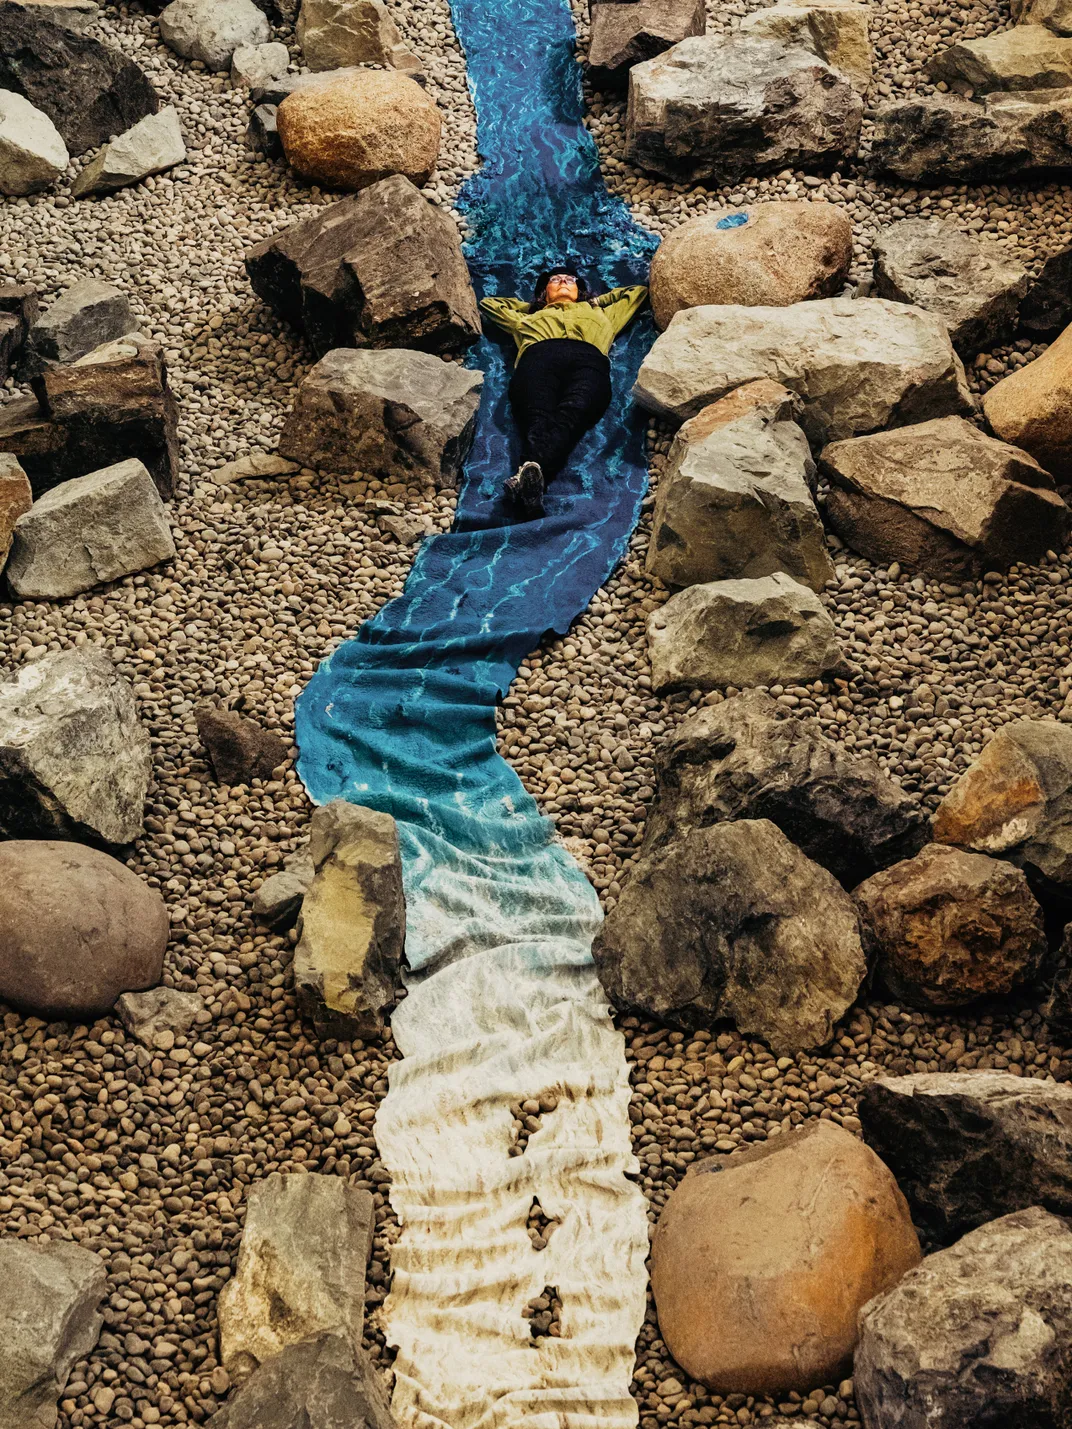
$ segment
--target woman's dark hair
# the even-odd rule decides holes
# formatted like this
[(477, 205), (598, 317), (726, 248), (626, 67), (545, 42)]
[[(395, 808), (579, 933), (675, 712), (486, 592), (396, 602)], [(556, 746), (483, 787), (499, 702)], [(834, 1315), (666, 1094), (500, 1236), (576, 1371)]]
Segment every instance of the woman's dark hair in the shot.
[(584, 278), (568, 263), (543, 271), (537, 278), (532, 303), (533, 312), (546, 305), (546, 291), (549, 280), (554, 274), (568, 274), (576, 280), (578, 291), (578, 301), (585, 301), (590, 298), (591, 292)]

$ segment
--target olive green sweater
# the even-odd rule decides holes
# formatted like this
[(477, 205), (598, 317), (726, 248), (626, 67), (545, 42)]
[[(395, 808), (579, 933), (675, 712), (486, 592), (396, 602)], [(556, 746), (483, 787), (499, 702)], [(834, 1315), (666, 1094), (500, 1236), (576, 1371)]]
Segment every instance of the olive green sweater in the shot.
[(545, 339), (573, 339), (590, 343), (607, 355), (615, 338), (640, 308), (647, 297), (648, 289), (643, 286), (615, 288), (590, 300), (542, 307), (534, 312), (530, 303), (515, 298), (491, 297), (482, 300), (480, 306), (493, 322), (513, 335), (518, 348), (517, 361), (531, 345)]

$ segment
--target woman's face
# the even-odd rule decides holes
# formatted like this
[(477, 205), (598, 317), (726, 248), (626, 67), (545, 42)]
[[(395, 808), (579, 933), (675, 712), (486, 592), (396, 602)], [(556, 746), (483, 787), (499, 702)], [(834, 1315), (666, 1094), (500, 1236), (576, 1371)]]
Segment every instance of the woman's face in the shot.
[(577, 302), (579, 291), (576, 279), (568, 274), (560, 273), (551, 275), (547, 283), (546, 292), (546, 302), (552, 305), (556, 304)]

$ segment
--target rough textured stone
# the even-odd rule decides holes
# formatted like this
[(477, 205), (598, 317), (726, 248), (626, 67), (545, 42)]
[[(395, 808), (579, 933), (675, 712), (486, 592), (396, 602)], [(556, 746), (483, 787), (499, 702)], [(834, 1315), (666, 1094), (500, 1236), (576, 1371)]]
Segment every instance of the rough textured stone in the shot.
[(1072, 3), (1068, 0), (1012, 0), (1010, 8), (1013, 19), (1022, 24), (1043, 25), (1055, 33), (1062, 35), (1072, 35)]
[(830, 873), (804, 856), (773, 823), (763, 819), (719, 823), (707, 828), (689, 828), (661, 848), (642, 855), (593, 943), (593, 956), (602, 985), (615, 1007), (691, 1030), (728, 1017), (745, 1035), (762, 1037), (779, 1055), (821, 1046), (830, 1040), (835, 1022), (852, 1003), (866, 971), (853, 901)]
[(944, 81), (955, 91), (983, 94), (992, 91), (1032, 91), (1072, 87), (1072, 40), (1062, 39), (1041, 25), (1027, 24), (980, 38), (960, 41), (933, 57), (926, 66), (929, 77), (936, 81)]
[(88, 1022), (111, 1011), (120, 992), (148, 988), (160, 981), (169, 929), (168, 914), (162, 896), (122, 864), (104, 852), (65, 841), (14, 839), (0, 842), (0, 998), (48, 1020), (65, 1019)]
[(27, 195), (45, 190), (59, 178), (69, 164), (69, 154), (60, 134), (50, 118), (20, 95), (0, 89), (0, 192), (9, 195)]
[(1065, 925), (1062, 939), (1053, 960), (1053, 965), (1047, 969), (1043, 984), (1047, 991), (1046, 999), (1040, 1010), (1051, 1031), (1057, 1033), (1066, 1043), (1072, 1031), (1072, 923)]
[(118, 845), (133, 841), (143, 830), (143, 808), (151, 771), (149, 737), (139, 720), (130, 683), (116, 672), (111, 660), (91, 647), (46, 655), (0, 680), (0, 834), (7, 838), (40, 837), (84, 838)]
[(1067, 1292), (1072, 1275), (1072, 1231), (1066, 1222), (1037, 1206), (993, 1221), (926, 1259), (889, 1292), (873, 1299), (861, 1313), (853, 1380), (862, 1417), (870, 1429), (962, 1429), (966, 1426), (1058, 1426), (1072, 1417), (1072, 1386), (1066, 1368), (1072, 1356), (1072, 1303)]
[(679, 312), (654, 344), (640, 368), (633, 394), (644, 408), (682, 421), (745, 382), (768, 377), (796, 392), (805, 400), (801, 423), (814, 445), (940, 416), (972, 413), (974, 409), (961, 362), (951, 345), (945, 323), (935, 316), (889, 300), (836, 298), (776, 307), (709, 305)]
[(744, 32), (801, 46), (817, 55), (833, 68), (846, 76), (859, 93), (863, 94), (870, 84), (873, 61), (868, 25), (869, 11), (867, 6), (846, 0), (790, 0), (756, 9), (742, 19), (740, 29)]
[[(657, 326), (663, 330), (678, 310), (706, 304), (739, 304), (747, 306), (785, 306), (809, 299), (831, 297), (842, 289), (851, 265), (853, 248), (852, 224), (834, 204), (795, 202), (757, 204), (741, 211), (723, 207), (688, 220), (662, 240), (650, 266), (651, 305)], [(720, 228), (728, 216), (747, 217), (747, 222)]]
[(407, 481), (426, 489), (453, 487), (472, 440), (483, 375), (431, 355), (402, 349), (363, 351), (340, 349), (328, 353), (307, 375), (298, 390), (294, 410), (285, 425), (278, 449), (281, 454), (311, 468), (343, 473), (359, 471), (384, 478)]
[(364, 1315), (365, 1272), (374, 1228), (375, 1211), (372, 1194), (347, 1184), (342, 1178), (314, 1173), (283, 1175), (275, 1172), (251, 1188), (236, 1273), (219, 1297), (220, 1358), (233, 1379), (243, 1379), (284, 1349), (327, 1332), (338, 1332), (360, 1345)]
[(1066, 247), (1046, 259), (1038, 275), (1031, 281), (1026, 294), (1020, 305), (1019, 320), (1021, 329), (1032, 335), (1050, 336), (1060, 331), (1072, 320), (1072, 247)]
[(249, 88), (270, 83), (286, 73), (290, 60), (287, 46), (277, 41), (263, 44), (241, 45), (233, 52), (231, 63), (231, 83), (236, 87)]
[(195, 715), (199, 735), (207, 751), (217, 778), (223, 784), (250, 784), (253, 779), (268, 779), (274, 769), (283, 764), (289, 757), (289, 747), (283, 739), (234, 711), (222, 709), (209, 703), (196, 708)]
[(26, 474), (16, 459), (8, 454), (0, 453), (0, 572), (4, 567), (12, 543), (14, 528), (18, 519), (30, 509), (32, 498), (30, 484)]
[(375, 64), (403, 70), (420, 70), (420, 61), (407, 49), (383, 0), (303, 0), (297, 22), (296, 37), (306, 64), (311, 71), (320, 72), (365, 64)]
[(85, 278), (72, 285), (37, 318), (30, 329), (29, 342), (39, 363), (51, 362), (70, 363), (86, 355), (98, 347), (134, 332), (137, 326), (127, 296), (112, 285), (95, 278)]
[(842, 659), (831, 618), (814, 592), (780, 572), (761, 579), (712, 582), (689, 587), (675, 595), (649, 618), (648, 631), (653, 686), (656, 691), (805, 683), (841, 667)]
[(856, 152), (863, 102), (846, 78), (804, 47), (744, 34), (692, 37), (630, 71), (625, 153), (637, 165), (679, 182), (731, 181), (743, 175), (835, 162)]
[(960, 417), (950, 417), (829, 445), (821, 453), (820, 468), (831, 484), (825, 510), (827, 522), (848, 546), (880, 564), (898, 563), (943, 581), (967, 581), (991, 570), (1006, 570), (1014, 563), (1037, 564), (1047, 549), (1061, 549), (1068, 535), (1072, 514), (1054, 490), (1049, 475), (1023, 451), (987, 436)]
[(109, 144), (77, 177), (71, 187), (72, 196), (79, 197), (113, 192), (171, 168), (185, 160), (187, 153), (177, 112), (173, 106), (167, 106), (156, 114), (148, 116)]
[(835, 574), (809, 484), (815, 472), (806, 436), (793, 419), (800, 407), (799, 399), (774, 382), (760, 381), (738, 389), (684, 424), (676, 435), (659, 482), (646, 565), (648, 570), (673, 586), (739, 578), (757, 578), (781, 571), (817, 591)]
[(310, 828), (309, 854), (315, 874), (302, 903), (301, 936), (294, 955), (294, 982), (300, 1008), (322, 1035), (351, 1040), (371, 1034), (382, 1028), (384, 1011), (395, 1001), (405, 945), (405, 908), (397, 830), (391, 816), (338, 800), (315, 811)]
[(1042, 355), (997, 383), (986, 393), (983, 402), (984, 412), (995, 433), (1004, 440), (1023, 448), (1054, 476), (1072, 476), (1072, 328), (1067, 328)]
[(96, 0), (18, 0), (19, 4), (35, 18), (53, 23), (75, 31), (82, 32), (100, 17), (100, 7)]
[(1010, 863), (936, 843), (927, 846), (918, 855), (875, 874), (855, 889), (866, 947), (895, 998), (926, 1009), (959, 1007), (985, 996), (1004, 996), (1039, 970), (1046, 948), (1042, 911), (1031, 892), (1024, 874)]
[(295, 90), (280, 103), (276, 122), (288, 162), (302, 177), (337, 188), (358, 190), (400, 172), (420, 188), (427, 182), (438, 158), (442, 119), (434, 102), (414, 80), (396, 71), (357, 70), (325, 75), (321, 81)]
[(161, 986), (145, 991), (123, 993), (116, 1002), (116, 1011), (123, 1026), (145, 1046), (156, 1049), (171, 1050), (175, 1036), (185, 1034), (200, 1019), (210, 1017), (201, 998), (197, 994)]
[(653, 58), (684, 39), (704, 34), (706, 27), (706, 10), (702, 0), (631, 0), (628, 10), (616, 3), (600, 3), (590, 4), (591, 28), (588, 55), (588, 76), (596, 87), (617, 88), (626, 85), (631, 66)]
[(248, 145), (256, 151), (261, 152), (271, 161), (283, 158), (283, 146), (278, 134), (277, 117), (277, 106), (266, 104), (259, 104), (251, 111), (246, 137)]
[(881, 230), (875, 240), (875, 285), (878, 296), (916, 305), (945, 319), (952, 343), (962, 356), (970, 357), (1008, 341), (1016, 330), (1018, 307), (1028, 288), (1028, 271), (992, 239), (961, 232), (954, 224), (937, 219), (904, 219)]
[(657, 851), (688, 831), (739, 818), (771, 820), (806, 855), (833, 873), (849, 889), (877, 870), (917, 853), (928, 837), (926, 816), (920, 806), (871, 759), (853, 755), (842, 745), (824, 737), (817, 719), (778, 719), (776, 701), (761, 691), (749, 691), (689, 716), (659, 746), (656, 759), (659, 790), (647, 818), (643, 852)]
[(326, 1334), (288, 1347), (259, 1367), (228, 1404), (209, 1420), (209, 1429), (396, 1429), (379, 1373), (365, 1352), (342, 1335)]
[(240, 46), (263, 44), (271, 40), (271, 30), (265, 14), (250, 0), (174, 0), (161, 11), (158, 21), (161, 39), (185, 59), (198, 60), (215, 72), (229, 69), (234, 52)]
[(289, 860), (283, 870), (267, 877), (257, 890), (252, 901), (253, 915), (273, 929), (284, 929), (293, 926), (297, 920), (305, 894), (312, 882), (315, 871), (312, 861), (307, 854), (300, 854)]
[(972, 1071), (876, 1078), (863, 1086), (857, 1108), (865, 1139), (893, 1172), (913, 1211), (913, 1219), (940, 1243), (949, 1243), (966, 1232), (1007, 1213), (1037, 1204), (1058, 1215), (1072, 1216), (1072, 1087), (997, 1071)]
[(676, 1361), (693, 1377), (721, 1394), (797, 1391), (845, 1377), (857, 1338), (857, 1314), (872, 1297), (889, 1290), (920, 1261), (919, 1244), (903, 1197), (886, 1166), (851, 1133), (821, 1120), (804, 1129), (694, 1166), (668, 1199), (652, 1243), (652, 1282), (661, 1333)]
[(104, 1263), (95, 1253), (61, 1239), (44, 1246), (17, 1239), (0, 1240), (0, 1341), (5, 1349), (0, 1361), (0, 1429), (50, 1429), (57, 1423), (59, 1399), (73, 1365), (95, 1347), (104, 1321), (98, 1309), (108, 1287)]
[(54, 599), (72, 595), (174, 558), (175, 548), (167, 515), (151, 475), (141, 462), (133, 459), (61, 484), (47, 492), (16, 522), (13, 546), (5, 573), (14, 592), (23, 598)]

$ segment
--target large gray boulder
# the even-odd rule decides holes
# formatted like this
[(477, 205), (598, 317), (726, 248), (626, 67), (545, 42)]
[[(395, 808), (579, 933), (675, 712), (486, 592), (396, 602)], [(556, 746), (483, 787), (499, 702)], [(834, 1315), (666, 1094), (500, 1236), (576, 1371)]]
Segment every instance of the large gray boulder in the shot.
[(95, 278), (86, 278), (78, 281), (62, 293), (33, 323), (27, 340), (40, 366), (47, 362), (71, 363), (103, 345), (135, 332), (137, 324), (125, 294), (112, 285)]
[(646, 568), (672, 586), (739, 578), (757, 578), (781, 571), (818, 591), (834, 573), (810, 485), (814, 470), (807, 438), (794, 419), (801, 407), (799, 398), (774, 382), (760, 381), (737, 389), (684, 424), (677, 432), (659, 482)]
[(992, 91), (1033, 91), (1072, 87), (1072, 39), (1061, 38), (1042, 25), (1026, 24), (980, 38), (960, 41), (932, 57), (926, 67), (928, 76), (935, 81), (945, 81), (953, 90), (979, 95)]
[(920, 806), (870, 759), (853, 755), (844, 746), (824, 737), (817, 719), (777, 718), (778, 706), (769, 695), (753, 689), (688, 717), (659, 745), (656, 758), (658, 789), (646, 822), (644, 853), (661, 849), (686, 832), (737, 818), (770, 820), (810, 858), (829, 870), (847, 889), (884, 867), (917, 853), (928, 838), (927, 820)]
[(596, 0), (589, 6), (591, 23), (588, 56), (588, 76), (596, 87), (617, 88), (626, 85), (631, 67), (651, 59), (684, 39), (704, 34), (706, 27), (706, 9), (701, 0), (629, 0), (628, 10), (618, 3)]
[(5, 1348), (0, 1360), (0, 1429), (52, 1429), (58, 1418), (58, 1401), (74, 1364), (89, 1354), (96, 1344), (104, 1321), (98, 1309), (108, 1287), (104, 1262), (95, 1253), (61, 1239), (44, 1246), (17, 1239), (0, 1240), (0, 1343)]
[(760, 1037), (780, 1054), (821, 1046), (830, 1040), (836, 1021), (853, 1002), (866, 970), (853, 902), (831, 874), (807, 858), (768, 820), (743, 820), (690, 829), (656, 852), (642, 855), (595, 940), (592, 952), (602, 985), (617, 1008), (693, 1030), (727, 1017), (745, 1034)]
[(45, 190), (61, 176), (69, 162), (69, 154), (61, 136), (50, 118), (20, 95), (0, 89), (0, 192), (13, 196), (23, 196)]
[(826, 506), (826, 519), (845, 544), (881, 565), (893, 562), (944, 581), (964, 581), (1018, 562), (1036, 565), (1047, 550), (1062, 548), (1072, 522), (1072, 514), (1054, 489), (1051, 476), (1022, 450), (988, 436), (960, 417), (947, 417), (887, 432), (830, 444), (821, 453), (820, 468), (831, 484)]
[(271, 38), (271, 30), (266, 15), (250, 0), (174, 0), (159, 14), (160, 39), (183, 58), (200, 61), (209, 69), (217, 72), (229, 69), (234, 51), (241, 46), (267, 43)]
[(874, 57), (869, 35), (869, 8), (848, 0), (782, 0), (782, 2), (764, 6), (743, 17), (739, 26), (742, 32), (802, 46), (816, 54), (833, 68), (846, 76), (860, 94), (864, 94), (870, 84)]
[(375, 1365), (361, 1348), (341, 1334), (325, 1334), (288, 1347), (259, 1367), (228, 1403), (208, 1423), (210, 1429), (396, 1429), (386, 1393)]
[(324, 72), (357, 65), (372, 64), (409, 71), (420, 70), (420, 61), (404, 44), (400, 32), (383, 0), (303, 0), (297, 21), (296, 38), (307, 66), (312, 72)]
[(1037, 1204), (1063, 1217), (1072, 1215), (1072, 1087), (997, 1071), (970, 1071), (877, 1078), (864, 1086), (856, 1106), (865, 1138), (893, 1173), (913, 1210), (913, 1218), (943, 1245), (999, 1216)]
[(867, 1429), (965, 1429), (969, 1426), (1059, 1426), (1072, 1418), (1072, 1384), (1066, 1368), (1072, 1358), (1072, 1301), (1067, 1290), (1072, 1277), (1072, 1231), (1066, 1221), (1037, 1206), (996, 1219), (926, 1259), (893, 1289), (871, 1301), (861, 1312), (853, 1378), (857, 1402)]
[(657, 691), (811, 682), (842, 666), (843, 661), (831, 618), (814, 592), (779, 571), (765, 578), (722, 581), (690, 586), (673, 597), (649, 617), (648, 634), (653, 686)]
[(71, 187), (72, 196), (79, 197), (113, 192), (165, 171), (182, 162), (187, 156), (178, 114), (173, 106), (167, 106), (156, 114), (148, 116), (109, 144), (100, 153), (77, 177)]
[(0, 835), (7, 838), (73, 838), (113, 844), (131, 843), (142, 831), (144, 803), (151, 772), (149, 735), (138, 719), (133, 690), (105, 655), (90, 647), (43, 656), (0, 681)]
[(630, 71), (626, 134), (626, 156), (639, 166), (679, 182), (731, 181), (741, 176), (821, 163), (834, 164), (856, 152), (863, 109), (862, 100), (847, 78), (804, 47), (741, 33), (690, 38)]
[(695, 415), (705, 406), (747, 382), (766, 377), (781, 383), (804, 399), (801, 423), (814, 445), (941, 416), (973, 413), (974, 407), (961, 362), (952, 347), (944, 320), (918, 309), (883, 299), (831, 298), (778, 307), (709, 305), (678, 312), (651, 348), (640, 368), (633, 395), (645, 409), (680, 421)]
[(365, 350), (333, 349), (304, 378), (278, 444), (280, 454), (315, 469), (341, 473), (362, 472), (393, 482), (402, 481), (428, 492), (454, 486), (472, 442), (483, 374), (429, 354), (403, 349)]

